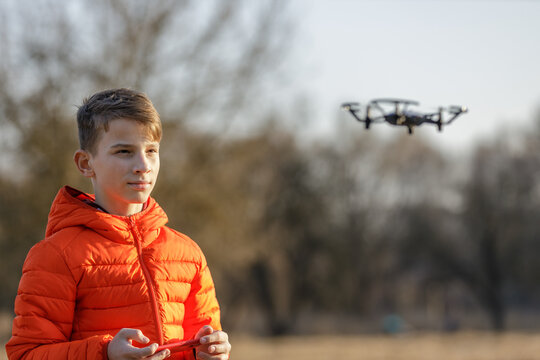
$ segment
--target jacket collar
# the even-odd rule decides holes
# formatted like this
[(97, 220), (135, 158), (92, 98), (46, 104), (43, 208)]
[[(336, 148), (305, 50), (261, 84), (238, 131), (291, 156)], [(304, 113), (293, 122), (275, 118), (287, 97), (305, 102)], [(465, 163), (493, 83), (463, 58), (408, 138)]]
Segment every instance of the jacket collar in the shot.
[(110, 214), (95, 206), (93, 195), (85, 193), (68, 186), (63, 186), (56, 196), (50, 210), (46, 232), (46, 238), (63, 229), (70, 227), (86, 227), (115, 242), (130, 243), (134, 241), (135, 235), (144, 247), (156, 238), (160, 228), (166, 224), (168, 219), (166, 214), (153, 198), (149, 198), (144, 209), (139, 213), (129, 216), (121, 216)]

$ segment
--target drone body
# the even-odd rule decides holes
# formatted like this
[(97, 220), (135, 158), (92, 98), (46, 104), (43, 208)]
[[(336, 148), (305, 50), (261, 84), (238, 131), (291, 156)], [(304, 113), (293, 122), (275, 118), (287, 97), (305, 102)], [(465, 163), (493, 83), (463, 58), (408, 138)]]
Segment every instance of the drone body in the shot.
[[(451, 106), (447, 108), (440, 107), (437, 112), (429, 113), (423, 113), (416, 111), (412, 111), (407, 108), (410, 106), (417, 106), (420, 104), (416, 101), (397, 99), (376, 99), (369, 102), (365, 107), (364, 115), (360, 114), (362, 109), (359, 103), (346, 103), (342, 104), (342, 109), (351, 113), (356, 120), (365, 124), (365, 128), (368, 129), (372, 123), (386, 122), (395, 126), (403, 126), (407, 127), (409, 134), (413, 134), (413, 128), (421, 125), (425, 123), (435, 124), (441, 132), (443, 125), (449, 124), (462, 114), (469, 110), (463, 106)], [(451, 117), (444, 120), (444, 115), (448, 115)]]

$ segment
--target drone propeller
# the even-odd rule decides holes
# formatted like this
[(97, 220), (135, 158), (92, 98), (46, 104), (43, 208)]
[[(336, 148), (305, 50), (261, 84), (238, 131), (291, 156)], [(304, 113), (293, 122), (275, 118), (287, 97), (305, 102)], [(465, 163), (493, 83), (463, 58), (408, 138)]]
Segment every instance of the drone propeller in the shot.
[(344, 103), (341, 105), (341, 109), (345, 111), (356, 111), (360, 110), (360, 104), (357, 102), (350, 102), (348, 103)]
[(381, 98), (379, 99), (375, 99), (371, 101), (371, 103), (378, 104), (399, 104), (408, 105), (419, 106), (419, 102), (412, 100), (403, 99), (385, 98)]
[[(366, 106), (366, 110), (364, 118), (360, 115), (361, 106), (359, 102), (348, 102), (341, 105), (342, 110), (350, 113), (357, 121), (365, 123), (366, 129), (369, 129), (371, 123), (376, 123), (384, 121), (385, 117), (384, 116), (384, 111), (381, 107), (376, 104), (372, 104), (370, 103)], [(373, 109), (380, 111), (383, 115), (372, 117)]]
[(452, 105), (448, 107), (447, 111), (452, 114), (459, 114), (468, 112), (468, 108), (466, 106), (462, 106)]

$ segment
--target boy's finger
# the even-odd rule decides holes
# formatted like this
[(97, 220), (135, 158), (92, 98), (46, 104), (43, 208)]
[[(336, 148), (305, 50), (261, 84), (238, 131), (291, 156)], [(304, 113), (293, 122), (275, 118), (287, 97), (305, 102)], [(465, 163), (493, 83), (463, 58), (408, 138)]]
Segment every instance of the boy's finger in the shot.
[(210, 325), (206, 325), (199, 329), (199, 330), (195, 336), (195, 339), (203, 337), (205, 335), (212, 334), (214, 330), (213, 329)]
[(201, 344), (208, 344), (222, 342), (228, 342), (228, 334), (222, 331), (216, 331), (211, 334), (204, 336), (200, 339)]
[(170, 351), (167, 349), (164, 350), (159, 352), (155, 354), (150, 357), (147, 357), (148, 360), (161, 360), (169, 357), (170, 355)]
[(230, 351), (230, 344), (226, 343), (221, 343), (217, 344), (213, 344), (208, 347), (208, 353), (211, 354), (220, 354), (229, 353)]
[(144, 348), (133, 348), (132, 355), (138, 357), (146, 357), (154, 354), (158, 348), (158, 344), (154, 343)]
[(136, 329), (124, 328), (119, 331), (117, 335), (127, 340), (130, 339), (144, 344), (149, 342), (149, 339), (141, 332), (143, 331)]

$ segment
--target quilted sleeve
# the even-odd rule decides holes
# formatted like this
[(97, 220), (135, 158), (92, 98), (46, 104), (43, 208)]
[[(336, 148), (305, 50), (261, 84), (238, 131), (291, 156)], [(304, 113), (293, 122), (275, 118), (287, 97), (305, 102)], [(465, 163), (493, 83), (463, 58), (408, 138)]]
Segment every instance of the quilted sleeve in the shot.
[(184, 337), (188, 339), (193, 338), (199, 329), (205, 325), (211, 325), (214, 330), (221, 330), (220, 315), (220, 310), (216, 296), (213, 280), (205, 258), (201, 251), (201, 262), (199, 265), (199, 269), (191, 285), (191, 290), (185, 304), (184, 333)]
[(49, 241), (42, 241), (31, 249), (25, 261), (17, 295), (15, 302), (15, 318), (13, 322), (12, 337), (6, 345), (6, 349), (9, 359), (107, 359), (106, 352), (108, 343), (112, 337), (108, 336), (97, 336), (82, 340), (70, 341), (73, 321), (76, 297), (76, 283), (64, 259), (58, 250)]

